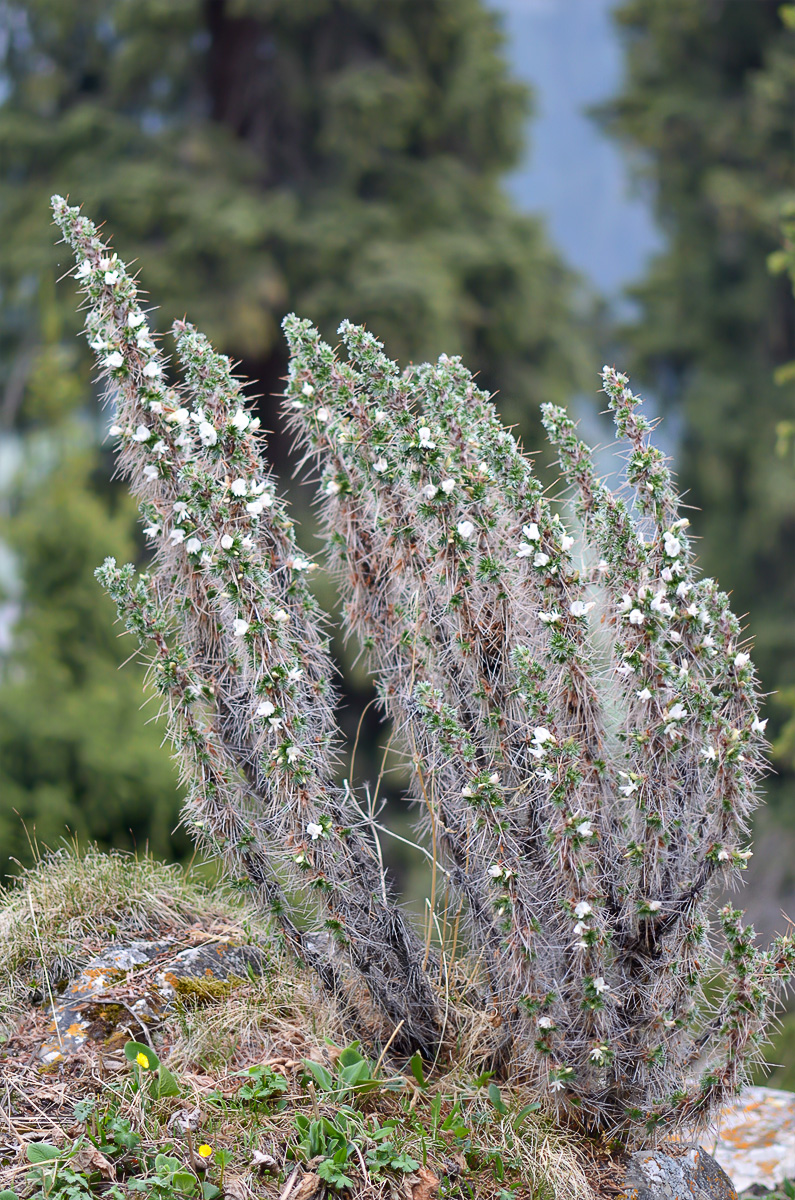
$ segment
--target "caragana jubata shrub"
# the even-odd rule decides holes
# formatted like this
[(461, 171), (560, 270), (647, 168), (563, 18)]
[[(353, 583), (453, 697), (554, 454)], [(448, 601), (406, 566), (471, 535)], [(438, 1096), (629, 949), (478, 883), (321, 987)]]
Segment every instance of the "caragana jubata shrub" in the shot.
[[(184, 817), (200, 844), (223, 857), (272, 913), (289, 945), (335, 995), (362, 1038), (386, 1039), (402, 1053), (454, 1054), (461, 1025), (479, 1008), (494, 1026), (495, 1061), (513, 1078), (529, 1083), (561, 1122), (637, 1144), (663, 1128), (703, 1122), (745, 1079), (795, 958), (788, 935), (761, 952), (737, 910), (727, 904), (710, 923), (710, 896), (747, 864), (746, 833), (763, 764), (764, 731), (752, 664), (727, 598), (712, 579), (699, 578), (671, 475), (624, 375), (605, 367), (603, 388), (626, 452), (626, 482), (617, 493), (595, 476), (591, 455), (562, 408), (544, 405), (543, 422), (574, 496), (579, 525), (570, 533), (488, 398), (456, 357), (399, 370), (372, 335), (346, 321), (340, 326), (344, 355), (325, 344), (310, 323), (291, 315), (283, 322), (291, 354), (285, 402), (289, 423), (319, 479), (329, 558), (342, 588), (346, 627), (367, 649), (383, 703), (409, 756), (424, 817), (421, 832), (466, 923), (467, 987), (459, 987), (448, 943), (433, 951), (391, 897), (373, 821), (349, 787), (335, 784), (339, 752), (332, 664), (323, 621), (306, 581), (315, 564), (301, 548), (263, 457), (263, 436), (228, 362), (186, 321), (173, 326), (182, 381), (171, 384), (132, 277), (87, 218), (55, 196), (54, 218), (76, 255), (76, 278), (86, 297), (86, 331), (114, 407), (119, 469), (138, 498), (154, 562), (146, 575), (108, 559), (98, 574), (149, 658), (188, 790)], [(326, 937), (305, 931), (320, 919)]]

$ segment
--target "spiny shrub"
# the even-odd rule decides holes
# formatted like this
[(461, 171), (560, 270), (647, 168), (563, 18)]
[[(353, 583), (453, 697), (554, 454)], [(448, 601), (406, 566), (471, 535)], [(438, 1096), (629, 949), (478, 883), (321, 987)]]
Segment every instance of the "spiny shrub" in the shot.
[[(86, 297), (86, 330), (113, 403), (119, 468), (138, 498), (153, 552), (153, 571), (140, 576), (108, 559), (98, 574), (149, 657), (189, 792), (184, 817), (201, 843), (224, 858), (272, 911), (287, 941), (337, 998), (364, 1039), (389, 1036), (404, 1053), (453, 1053), (464, 1006), (492, 1013), (502, 1067), (531, 1085), (559, 1120), (637, 1144), (656, 1130), (706, 1119), (743, 1081), (795, 959), (789, 936), (761, 952), (734, 907), (719, 909), (717, 946), (709, 923), (710, 897), (746, 866), (745, 836), (763, 762), (764, 734), (752, 664), (724, 592), (697, 572), (672, 477), (623, 374), (605, 367), (602, 383), (626, 452), (626, 482), (617, 494), (595, 475), (591, 454), (563, 409), (545, 406), (543, 421), (574, 495), (578, 522), (569, 533), (516, 441), (458, 358), (399, 370), (365, 329), (342, 322), (343, 358), (307, 322), (290, 315), (283, 324), (292, 355), (285, 402), (290, 425), (320, 476), (319, 494), (331, 562), (342, 588), (346, 626), (368, 651), (382, 701), (410, 758), (431, 851), (466, 919), (470, 988), (456, 990), (443, 952), (435, 957), (391, 898), (373, 825), (349, 788), (334, 783), (339, 744), (329, 643), (307, 580), (315, 564), (302, 549), (262, 456), (263, 437), (228, 361), (185, 321), (173, 325), (182, 382), (171, 384), (130, 275), (87, 218), (56, 196), (54, 218), (77, 256), (76, 277)], [(326, 937), (307, 934), (308, 914), (323, 921)]]

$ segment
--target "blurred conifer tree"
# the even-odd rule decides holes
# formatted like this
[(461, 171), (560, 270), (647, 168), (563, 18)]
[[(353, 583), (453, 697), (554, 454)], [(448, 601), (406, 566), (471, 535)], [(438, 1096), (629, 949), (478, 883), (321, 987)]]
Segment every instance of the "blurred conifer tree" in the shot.
[(795, 481), (790, 464), (775, 456), (776, 426), (793, 412), (794, 384), (775, 382), (775, 369), (795, 357), (795, 305), (786, 278), (768, 271), (768, 257), (780, 244), (779, 216), (783, 200), (795, 191), (795, 26), (777, 1), (624, 0), (615, 13), (625, 39), (627, 75), (622, 94), (601, 112), (606, 125), (635, 155), (653, 190), (658, 218), (668, 238), (667, 249), (654, 260), (644, 280), (631, 291), (639, 307), (639, 320), (625, 331), (635, 358), (629, 364), (681, 420), (680, 484), (697, 511), (692, 516), (694, 531), (705, 538), (699, 551), (704, 570), (732, 590), (734, 611), (749, 613), (757, 663), (769, 689), (795, 682)]
[[(77, 320), (68, 287), (53, 300), (50, 280), (68, 263), (47, 219), (50, 192), (66, 192), (113, 225), (120, 253), (142, 260), (162, 329), (184, 311), (260, 385), (266, 424), (274, 427), (270, 394), (280, 391), (286, 357), (278, 322), (291, 308), (313, 319), (331, 337), (342, 316), (367, 323), (402, 360), (461, 353), (486, 387), (500, 390), (503, 413), (533, 433), (539, 402), (566, 400), (585, 378), (584, 342), (571, 276), (548, 245), (539, 222), (514, 211), (500, 184), (520, 153), (528, 93), (508, 77), (496, 19), (479, 0), (92, 0), (7, 0), (0, 11), (6, 96), (0, 108), (0, 212), (7, 235), (0, 248), (0, 382), (6, 426), (47, 445), (51, 463), (30, 487), (30, 468), (12, 500), (22, 613), (0, 684), (0, 841), (13, 824), (15, 806), (51, 838), (63, 822), (108, 842), (147, 837), (162, 850), (177, 808), (174, 781), (156, 730), (137, 715), (141, 678), (135, 670), (114, 673), (127, 648), (109, 633), (110, 615), (91, 573), (105, 553), (128, 554), (119, 544), (132, 533), (131, 515), (108, 484), (109, 463), (96, 449), (98, 427), (86, 360), (70, 351)], [(287, 450), (276, 434), (272, 450), (277, 463)], [(70, 462), (76, 429), (83, 447)]]

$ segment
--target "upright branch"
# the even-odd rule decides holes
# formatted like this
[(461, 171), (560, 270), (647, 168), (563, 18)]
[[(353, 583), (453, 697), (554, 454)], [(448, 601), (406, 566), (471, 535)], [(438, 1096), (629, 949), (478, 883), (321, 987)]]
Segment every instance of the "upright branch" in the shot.
[[(460, 991), (392, 899), (367, 819), (334, 772), (340, 752), (328, 638), (307, 581), (316, 564), (296, 544), (294, 528), (263, 459), (258, 422), (230, 366), (187, 321), (172, 327), (183, 381), (173, 386), (128, 272), (78, 210), (55, 198), (55, 219), (75, 252), (89, 337), (114, 404), (119, 466), (140, 502), (154, 563), (146, 577), (108, 561), (99, 574), (149, 658), (188, 789), (186, 818), (197, 837), (248, 878), (293, 948), (337, 995), (364, 1038), (400, 1033), (393, 1045), (402, 1051), (447, 1052), (468, 1006), (487, 1010), (496, 1029), (494, 1064), (534, 1084), (547, 1107), (569, 1123), (636, 1143), (678, 1124), (696, 1124), (742, 1084), (795, 960), (788, 935), (761, 952), (733, 907), (719, 911), (722, 949), (709, 936), (713, 892), (746, 866), (745, 836), (763, 765), (764, 735), (755, 676), (739, 623), (713, 580), (699, 578), (673, 478), (624, 375), (606, 367), (602, 378), (627, 465), (617, 492), (596, 476), (592, 455), (563, 408), (543, 406), (544, 425), (575, 498), (570, 516), (548, 498), (521, 447), (458, 358), (399, 370), (367, 330), (342, 322), (343, 351), (335, 352), (306, 320), (285, 319), (291, 359), (285, 398), (288, 423), (317, 474), (330, 563), (340, 581), (347, 631), (364, 649), (396, 737), (411, 764), (421, 837), (466, 923), (467, 988)], [(319, 918), (327, 939), (304, 933)]]

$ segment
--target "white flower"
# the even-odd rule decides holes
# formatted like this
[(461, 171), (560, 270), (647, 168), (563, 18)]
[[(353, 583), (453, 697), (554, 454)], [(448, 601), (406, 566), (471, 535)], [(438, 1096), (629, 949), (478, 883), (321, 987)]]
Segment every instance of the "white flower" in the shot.
[(576, 834), (585, 838), (590, 838), (593, 834), (592, 821), (584, 821), (576, 826)]
[(289, 615), (284, 609), (280, 608), (275, 611), (273, 615), (274, 620), (279, 623), (284, 623), (289, 622)]
[(292, 560), (292, 569), (296, 571), (305, 571), (310, 570), (313, 564), (308, 560), (300, 556), (295, 556)]
[(148, 378), (156, 378), (160, 376), (162, 368), (156, 360), (150, 360), (143, 369), (143, 375)]
[(537, 1024), (538, 1028), (548, 1030), (555, 1028), (555, 1023), (550, 1017), (543, 1016), (538, 1019)]
[(536, 541), (540, 540), (540, 534), (538, 526), (536, 523), (531, 523), (524, 526), (523, 531), (524, 537), (529, 541)]
[(461, 792), (462, 797), (467, 798), (471, 798), (475, 795), (475, 791), (468, 785), (466, 785)]
[(648, 903), (647, 907), (649, 911), (653, 913), (659, 911), (662, 906), (661, 901), (655, 900)]
[(457, 524), (457, 531), (461, 538), (467, 540), (472, 537), (475, 531), (475, 526), (470, 520), (463, 520)]
[(124, 365), (124, 356), (118, 351), (113, 351), (105, 360), (105, 365), (111, 369), (117, 369)]
[(217, 431), (212, 424), (206, 421), (201, 421), (198, 430), (200, 439), (205, 446), (210, 447), (216, 444), (218, 439)]
[(155, 414), (158, 415), (162, 414), (163, 410), (163, 406), (161, 402), (156, 400), (150, 402), (149, 407), (150, 411)]
[(174, 411), (167, 415), (166, 419), (170, 422), (184, 427), (190, 420), (190, 414), (189, 410), (183, 407), (179, 407)]
[(629, 615), (629, 620), (631, 624), (639, 626), (643, 624), (645, 619), (644, 615), (641, 610), (637, 608), (633, 608)]
[(591, 926), (585, 922), (579, 921), (573, 926), (573, 932), (575, 936), (580, 937), (584, 934), (591, 931)]
[(445, 495), (450, 495), (453, 491), (455, 487), (455, 479), (449, 478), (441, 482), (441, 489)]
[(670, 568), (671, 567), (666, 566), (661, 572), (661, 579), (666, 583), (671, 583), (673, 579), (673, 573)]
[(564, 534), (561, 539), (561, 549), (565, 552), (569, 551), (573, 547), (574, 543), (574, 537)]
[[(547, 553), (539, 552), (535, 554), (533, 561), (533, 566), (539, 568), (545, 567), (550, 561), (550, 557)], [(527, 547), (528, 552), (532, 552), (531, 547)]]
[(630, 797), (634, 792), (638, 790), (639, 784), (633, 780), (629, 780), (629, 782), (619, 787), (619, 792), (626, 797)]
[(316, 417), (319, 423), (323, 424), (327, 423), (330, 417), (330, 413), (328, 409), (324, 407), (322, 407), (317, 410)]
[(707, 634), (703, 639), (702, 646), (708, 649), (714, 648), (714, 636)]
[(82, 280), (88, 278), (93, 273), (94, 267), (88, 260), (83, 260), (76, 269), (75, 274), (75, 278)]
[(141, 328), (136, 335), (136, 345), (140, 351), (154, 351), (155, 348), (154, 343), (151, 339), (148, 329), (144, 328)]
[(256, 715), (267, 718), (272, 716), (276, 711), (276, 707), (270, 700), (265, 700), (259, 704), (256, 710)]
[(662, 615), (671, 617), (673, 614), (673, 608), (667, 600), (665, 591), (662, 588), (654, 597), (651, 603), (651, 609), (658, 612)]
[(489, 777), (489, 782), (493, 785), (498, 785), (500, 782), (500, 776), (498, 772), (493, 772)]
[(565, 1086), (563, 1082), (559, 1078), (554, 1080), (550, 1081), (549, 1086), (551, 1091), (558, 1091), (563, 1090)]
[(143, 474), (146, 479), (153, 480), (158, 477), (158, 469), (156, 465), (152, 464), (146, 464), (143, 468)]
[(734, 659), (734, 666), (739, 669), (741, 669), (748, 665), (750, 661), (750, 655), (746, 653), (742, 652), (736, 655)]
[(235, 637), (243, 637), (248, 631), (249, 627), (249, 623), (243, 619), (239, 618), (235, 618), (233, 621), (233, 633)]
[(682, 641), (682, 636), (680, 632), (676, 631), (669, 631), (668, 636), (671, 641), (678, 643)]
[(617, 674), (624, 676), (627, 676), (635, 673), (635, 668), (627, 663), (623, 663), (615, 668)]
[(437, 495), (438, 489), (434, 484), (426, 484), (422, 490), (422, 494), (425, 499), (431, 500)]
[(682, 721), (688, 714), (683, 704), (681, 703), (676, 703), (669, 709), (665, 711), (664, 716), (667, 721)]
[(591, 1051), (589, 1056), (591, 1060), (600, 1064), (603, 1062), (605, 1055), (605, 1048), (602, 1046), (596, 1046)]
[(250, 536), (246, 535), (241, 538), (241, 546), (246, 549), (251, 549), (254, 545), (254, 541)]
[(572, 603), (570, 607), (570, 612), (572, 616), (579, 617), (585, 616), (595, 605), (595, 600), (587, 603), (577, 600)]
[(175, 529), (171, 531), (170, 538), (173, 544), (181, 544), (185, 539), (185, 532), (181, 529)]
[(517, 557), (522, 558), (532, 556), (535, 552), (534, 546), (522, 543), (517, 551)]
[(184, 501), (176, 501), (173, 506), (173, 511), (178, 517), (180, 521), (184, 520), (188, 511), (188, 504)]
[(639, 699), (643, 701), (648, 701), (652, 699), (652, 692), (646, 687), (636, 693)]
[(143, 530), (145, 536), (151, 538), (158, 536), (160, 532), (160, 526), (155, 524), (147, 527)]
[(106, 271), (104, 275), (104, 279), (105, 283), (111, 286), (117, 283), (119, 278), (119, 271)]
[[(317, 840), (325, 833), (322, 825), (313, 822), (309, 822), (306, 827), (306, 831), (313, 841)], [(288, 759), (289, 757), (289, 750), (288, 752)]]
[(189, 538), (186, 543), (186, 551), (190, 554), (194, 554), (200, 552), (201, 548), (201, 542), (197, 537)]
[(120, 436), (123, 431), (121, 426), (114, 424), (108, 429), (109, 436), (116, 437)]
[(388, 467), (388, 462), (385, 457), (381, 457), (373, 463), (373, 470), (377, 473), (382, 473), (386, 471)]
[(619, 612), (626, 615), (633, 607), (633, 601), (631, 595), (627, 593), (623, 595), (619, 605)]
[(145, 316), (141, 311), (136, 309), (129, 312), (127, 319), (127, 326), (132, 329), (137, 328), (143, 324), (145, 320)]
[(755, 717), (751, 727), (752, 732), (764, 733), (768, 720), (766, 719), (760, 721), (758, 717)]
[(234, 538), (229, 534), (223, 534), (220, 540), (220, 544), (222, 549), (227, 550), (231, 549), (234, 544)]
[(419, 446), (423, 448), (432, 449), (436, 449), (436, 444), (431, 439), (431, 433), (430, 428), (426, 426), (421, 426), (418, 431)]
[(716, 761), (717, 755), (715, 748), (711, 745), (710, 745), (701, 750), (702, 757), (709, 761)]
[(151, 434), (151, 430), (146, 426), (142, 424), (139, 424), (132, 436), (133, 440), (140, 442), (144, 442), (148, 440)]
[(241, 497), (246, 495), (247, 489), (247, 481), (243, 478), (237, 478), (231, 483), (230, 490), (236, 496)]
[(309, 382), (305, 382), (302, 387), (302, 394), (310, 398), (314, 393), (315, 389)]
[(538, 612), (538, 618), (542, 623), (549, 624), (560, 622), (561, 614), (554, 610), (548, 613), (542, 611)]
[(293, 667), (288, 671), (287, 678), (287, 682), (295, 682), (303, 677), (303, 669), (299, 667)]
[(377, 409), (373, 415), (373, 418), (376, 424), (382, 424), (386, 419), (387, 415), (385, 411), (381, 409)]
[(718, 852), (717, 858), (719, 862), (724, 861), (729, 861), (731, 855), (729, 851), (723, 848)]
[(753, 855), (753, 851), (749, 850), (742, 851), (735, 851), (735, 858), (747, 863), (747, 862)]
[(324, 488), (325, 494), (330, 496), (338, 494), (341, 490), (341, 484), (335, 479), (330, 479), (326, 484)]
[(691, 584), (685, 581), (682, 581), (677, 585), (676, 592), (677, 597), (684, 598), (691, 589)]
[(301, 751), (299, 747), (295, 746), (289, 746), (286, 751), (286, 756), (288, 764), (292, 764), (298, 760), (301, 756)]
[(593, 987), (597, 994), (600, 995), (606, 991), (611, 990), (602, 976), (593, 979)]
[(501, 879), (503, 874), (503, 869), (501, 866), (492, 864), (488, 868), (487, 874), (493, 879)]
[(230, 423), (237, 431), (242, 433), (248, 426), (250, 422), (250, 416), (241, 408), (239, 408), (231, 419)]
[(664, 552), (666, 556), (675, 559), (681, 550), (681, 542), (675, 535), (668, 531), (663, 534), (664, 548)]
[(582, 919), (592, 913), (593, 911), (592, 907), (589, 902), (583, 900), (577, 903), (574, 908), (574, 914), (578, 919)]

